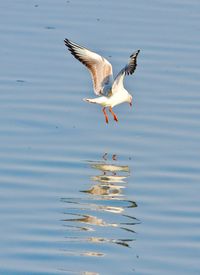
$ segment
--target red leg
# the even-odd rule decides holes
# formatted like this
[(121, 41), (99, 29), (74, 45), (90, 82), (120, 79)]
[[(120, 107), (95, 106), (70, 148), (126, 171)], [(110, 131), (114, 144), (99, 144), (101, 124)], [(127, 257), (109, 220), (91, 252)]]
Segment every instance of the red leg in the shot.
[(117, 155), (115, 154), (113, 154), (112, 158), (115, 162), (117, 159)]
[(106, 108), (104, 107), (102, 111), (103, 111), (105, 118), (107, 124), (108, 122), (108, 116), (106, 112)]
[(113, 112), (112, 107), (109, 107), (109, 110), (113, 116), (115, 121), (118, 122), (118, 119), (115, 113)]

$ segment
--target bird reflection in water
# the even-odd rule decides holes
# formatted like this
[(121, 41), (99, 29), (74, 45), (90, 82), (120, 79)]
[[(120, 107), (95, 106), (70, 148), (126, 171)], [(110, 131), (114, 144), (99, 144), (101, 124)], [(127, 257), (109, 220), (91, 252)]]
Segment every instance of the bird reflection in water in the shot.
[[(107, 154), (104, 154), (103, 158), (105, 162), (90, 162), (91, 168), (95, 169), (102, 172), (102, 174), (100, 175), (94, 176), (90, 179), (94, 182), (96, 183), (91, 187), (91, 189), (84, 191), (91, 194), (104, 196), (108, 199), (110, 199), (108, 197), (114, 198), (114, 196), (116, 200), (120, 195), (122, 193), (122, 189), (125, 188), (125, 179), (129, 176), (130, 172), (129, 167), (127, 166), (118, 165), (115, 163), (107, 163)], [(116, 162), (117, 160), (117, 156), (113, 154), (112, 159), (112, 160)], [(117, 211), (122, 208), (116, 207), (115, 207)], [(123, 175), (122, 175), (118, 173), (122, 173), (123, 171)]]
[[(83, 231), (90, 231), (98, 233), (98, 226), (110, 228), (117, 228), (122, 229), (126, 232), (135, 233), (134, 226), (140, 222), (133, 216), (133, 208), (137, 207), (136, 203), (123, 194), (123, 190), (127, 189), (127, 180), (130, 175), (130, 170), (128, 165), (120, 165), (115, 154), (110, 162), (108, 159), (108, 155), (104, 153), (102, 161), (87, 161), (91, 168), (97, 170), (98, 174), (91, 177), (92, 184), (88, 189), (79, 191), (83, 193), (88, 194), (88, 196), (77, 198), (63, 198), (62, 201), (68, 204), (66, 215), (71, 216), (70, 218), (64, 219), (66, 227), (70, 227), (72, 229)], [(108, 242), (118, 244), (129, 247), (130, 246), (130, 242), (134, 240), (133, 238), (125, 238), (113, 239), (108, 236), (113, 235), (111, 231), (106, 230), (104, 237), (91, 236), (87, 237), (87, 242), (97, 243)]]
[[(66, 209), (65, 216), (68, 216), (63, 220), (65, 228), (69, 229), (75, 233), (75, 236), (71, 236), (66, 237), (66, 241), (73, 243), (79, 242), (83, 244), (82, 248), (84, 249), (84, 243), (91, 244), (91, 248), (95, 245), (112, 244), (116, 244), (125, 247), (131, 247), (131, 243), (135, 240), (135, 227), (139, 222), (139, 220), (133, 216), (134, 209), (138, 205), (129, 196), (124, 194), (124, 191), (128, 188), (128, 184), (127, 180), (130, 175), (130, 170), (128, 165), (120, 165), (117, 156), (114, 154), (109, 162), (108, 155), (104, 154), (101, 161), (88, 161), (88, 163), (92, 173), (96, 170), (96, 174), (90, 177), (91, 182), (89, 187), (85, 190), (80, 190), (81, 194), (86, 194), (75, 198), (63, 198), (62, 202), (66, 203)], [(104, 254), (98, 251), (92, 250), (91, 251), (77, 252), (79, 255), (96, 256), (105, 256)]]

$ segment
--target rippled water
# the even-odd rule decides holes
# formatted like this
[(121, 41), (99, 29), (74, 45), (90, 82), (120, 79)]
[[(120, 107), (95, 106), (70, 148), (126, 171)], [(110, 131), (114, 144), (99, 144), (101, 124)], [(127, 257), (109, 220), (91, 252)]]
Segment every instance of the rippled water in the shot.
[[(1, 65), (0, 70), (0, 215), (1, 219), (0, 234), (0, 274), (110, 274), (200, 274), (199, 262), (200, 252), (200, 171), (199, 167), (200, 159), (200, 98), (199, 57), (200, 53), (199, 18), (200, 2), (195, 0), (151, 1), (75, 1), (53, 0), (33, 1), (11, 1), (0, 2)], [(134, 100), (132, 109), (126, 104), (115, 107), (120, 123), (111, 120), (107, 126), (100, 107), (83, 102), (82, 98), (93, 95), (89, 73), (66, 50), (63, 41), (66, 37), (100, 53), (110, 60), (114, 67), (115, 75), (127, 61), (128, 56), (137, 49), (141, 49), (135, 74), (125, 79), (126, 88), (133, 93)]]

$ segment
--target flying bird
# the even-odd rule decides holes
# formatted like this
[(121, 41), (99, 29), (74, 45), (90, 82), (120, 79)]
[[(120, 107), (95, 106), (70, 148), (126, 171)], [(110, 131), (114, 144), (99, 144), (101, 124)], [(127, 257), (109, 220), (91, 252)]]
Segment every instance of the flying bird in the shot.
[(113, 76), (112, 66), (108, 60), (100, 55), (65, 38), (64, 42), (73, 56), (86, 66), (90, 73), (92, 78), (93, 83), (94, 93), (99, 96), (95, 98), (87, 98), (83, 100), (92, 103), (100, 104), (103, 108), (102, 110), (104, 114), (106, 123), (108, 123), (108, 116), (106, 112), (106, 108), (108, 107), (111, 114), (116, 122), (118, 121), (117, 115), (113, 112), (112, 108), (117, 105), (122, 103), (127, 102), (132, 106), (132, 97), (129, 93), (124, 87), (123, 82), (125, 75), (133, 74), (136, 68), (137, 64), (137, 57), (140, 51), (139, 49), (131, 55), (128, 64), (119, 72), (114, 79)]

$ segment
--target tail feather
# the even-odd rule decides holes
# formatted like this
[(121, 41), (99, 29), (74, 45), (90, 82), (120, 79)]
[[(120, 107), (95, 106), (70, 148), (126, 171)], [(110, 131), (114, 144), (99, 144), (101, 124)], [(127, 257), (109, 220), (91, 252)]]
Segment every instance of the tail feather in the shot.
[(87, 98), (82, 99), (87, 102), (92, 103), (103, 105), (106, 105), (108, 98), (107, 98), (103, 96), (102, 97), (94, 98), (93, 99)]
[(93, 99), (83, 98), (83, 101), (91, 103), (96, 103), (94, 104), (98, 103)]

